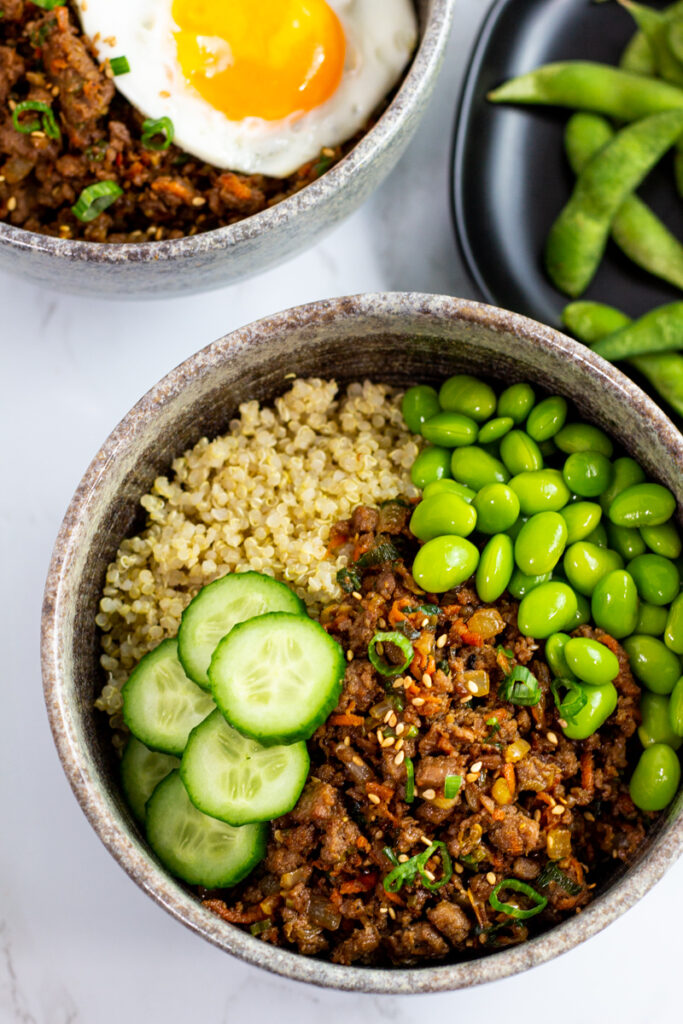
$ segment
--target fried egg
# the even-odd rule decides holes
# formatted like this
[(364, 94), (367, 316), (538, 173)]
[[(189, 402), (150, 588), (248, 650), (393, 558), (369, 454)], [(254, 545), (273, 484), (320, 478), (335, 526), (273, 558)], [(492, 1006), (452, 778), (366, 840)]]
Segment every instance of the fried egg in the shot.
[(417, 41), (417, 22), (412, 0), (114, 0), (77, 0), (83, 30), (93, 39), (100, 61), (125, 55), (131, 70), (113, 79), (118, 90), (147, 118), (171, 118), (177, 145), (212, 166), (285, 178), (326, 148), (340, 145), (362, 129), (377, 106), (400, 79)]

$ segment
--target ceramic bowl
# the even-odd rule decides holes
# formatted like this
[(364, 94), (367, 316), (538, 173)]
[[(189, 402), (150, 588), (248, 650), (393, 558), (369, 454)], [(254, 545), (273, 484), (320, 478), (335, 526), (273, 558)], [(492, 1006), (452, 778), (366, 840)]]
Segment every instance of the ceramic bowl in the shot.
[(125, 244), (94, 243), (48, 237), (0, 222), (0, 268), (47, 286), (72, 293), (110, 298), (157, 298), (197, 292), (220, 287), (268, 269), (318, 241), (339, 222), (353, 212), (389, 174), (414, 135), (436, 83), (450, 31), (455, 0), (417, 0), (420, 32), (417, 52), (391, 104), (376, 123), (347, 156), (315, 182), (273, 207), (229, 226), (175, 240)]
[(683, 850), (683, 792), (661, 818), (635, 863), (616, 873), (594, 901), (580, 914), (527, 943), (468, 962), (398, 970), (340, 966), (269, 946), (206, 911), (188, 889), (173, 879), (151, 854), (121, 797), (106, 716), (92, 708), (102, 684), (95, 617), (106, 568), (123, 538), (140, 525), (139, 499), (176, 456), (199, 439), (225, 430), (239, 403), (248, 399), (271, 400), (287, 388), (286, 375), (334, 377), (341, 383), (367, 377), (400, 385), (439, 380), (463, 369), (509, 382), (525, 379), (572, 399), (584, 416), (608, 430), (656, 478), (673, 490), (683, 508), (683, 437), (654, 403), (618, 370), (563, 334), (513, 313), (462, 299), (407, 293), (340, 298), (299, 307), (237, 330), (192, 356), (147, 393), (106, 440), (77, 489), (59, 533), (47, 581), (42, 624), (42, 650), (45, 696), (53, 733), (63, 766), (83, 811), (113, 856), (143, 890), (188, 927), (231, 954), (287, 977), (339, 989), (398, 994), (456, 989), (514, 974), (545, 961), (587, 939), (625, 911), (655, 883)]

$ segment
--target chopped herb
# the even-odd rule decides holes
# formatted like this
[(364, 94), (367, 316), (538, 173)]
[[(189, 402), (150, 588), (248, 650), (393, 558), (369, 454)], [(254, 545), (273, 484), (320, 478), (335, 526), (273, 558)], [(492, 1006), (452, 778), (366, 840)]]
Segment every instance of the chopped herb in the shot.
[(347, 593), (358, 592), (361, 587), (361, 578), (359, 573), (353, 568), (346, 567), (339, 570), (336, 575), (337, 582), (341, 587), (343, 591)]
[(445, 674), (448, 674), (450, 670), (449, 665), (447, 660), (443, 659), (437, 662), (437, 668)]
[(415, 640), (420, 636), (421, 630), (412, 625), (409, 619), (400, 620), (396, 625), (396, 629), (405, 635), (410, 640)]
[(506, 648), (499, 644), (496, 649), (497, 654), (502, 654), (508, 659), (512, 659), (514, 656), (514, 651)]
[[(410, 664), (414, 656), (414, 649), (412, 645), (404, 635), (398, 632), (380, 632), (375, 634), (368, 646), (368, 657), (372, 665), (380, 674), (388, 676), (400, 675)], [(385, 644), (389, 643), (399, 648), (404, 656), (404, 661), (399, 665), (395, 665), (388, 662), (375, 651), (377, 643)]]
[(500, 731), (500, 723), (496, 717), (492, 717), (486, 720), (485, 724), (491, 728), (493, 732)]
[(405, 797), (406, 803), (411, 804), (414, 800), (415, 796), (414, 767), (412, 759), (406, 756), (405, 760), (406, 776)]
[(541, 700), (541, 690), (537, 678), (525, 667), (517, 664), (510, 674), (505, 677), (500, 687), (499, 696), (513, 704), (520, 706), (535, 706)]
[(394, 866), (398, 866), (399, 862), (397, 857), (393, 850), (390, 847), (386, 846), (381, 851)]
[[(548, 900), (537, 892), (529, 885), (516, 879), (503, 879), (494, 889), (489, 897), (489, 902), (493, 909), (499, 912), (504, 913), (516, 920), (525, 920), (537, 915), (546, 907)], [(532, 907), (523, 909), (513, 904), (500, 901), (498, 897), (502, 890), (509, 890), (523, 894), (533, 903)]]
[(319, 177), (329, 169), (333, 161), (331, 157), (322, 157), (313, 167), (313, 173), (316, 178)]
[(471, 870), (477, 871), (479, 865), (486, 857), (485, 851), (477, 848), (476, 852), (461, 856), (459, 859), (462, 864)]
[(414, 738), (419, 734), (419, 730), (417, 726), (411, 723), (405, 730), (404, 735), (407, 738)]
[(97, 217), (123, 194), (123, 190), (114, 181), (100, 181), (83, 189), (76, 204), (71, 208), (73, 213), (81, 222), (88, 223)]
[[(56, 140), (61, 139), (61, 132), (56, 122), (52, 108), (48, 104), (38, 101), (24, 101), (17, 104), (12, 112), (12, 121), (16, 130), (23, 134), (28, 134), (42, 129), (47, 137)], [(20, 115), (25, 112), (34, 112), (40, 114), (40, 117), (28, 121), (20, 120)]]
[[(587, 696), (584, 690), (576, 680), (568, 678), (557, 678), (552, 681), (551, 690), (560, 716), (567, 721), (571, 720), (587, 703)], [(562, 690), (568, 691), (562, 698)]]
[(444, 788), (444, 797), (449, 800), (456, 797), (460, 789), (462, 782), (462, 777), (459, 775), (449, 775), (445, 777)]
[(257, 936), (272, 927), (272, 923), (271, 919), (267, 918), (266, 919), (253, 923), (250, 927), (250, 931), (253, 936)]
[(399, 551), (393, 543), (389, 541), (383, 541), (365, 553), (356, 561), (355, 565), (359, 568), (365, 568), (382, 564), (386, 562), (393, 562), (401, 558)]
[(173, 141), (174, 137), (174, 128), (173, 123), (169, 117), (163, 117), (158, 119), (148, 119), (143, 122), (141, 140), (143, 147), (154, 151), (163, 151), (168, 149)]
[[(383, 886), (386, 892), (397, 893), (403, 885), (413, 883), (419, 875), (422, 885), (430, 891), (437, 891), (451, 879), (453, 873), (451, 860), (444, 842), (434, 841), (427, 849), (403, 863), (399, 863), (383, 880)], [(440, 851), (442, 866), (442, 878), (432, 880), (427, 873), (426, 866), (429, 860), (437, 851)]]
[(542, 888), (546, 887), (552, 882), (556, 883), (570, 895), (574, 896), (580, 893), (582, 887), (567, 875), (554, 862), (549, 861), (537, 879), (537, 885)]
[(422, 604), (424, 605), (411, 606), (404, 609), (404, 614), (413, 614), (419, 612), (427, 616), (438, 616), (440, 612), (439, 606), (431, 604)]
[(111, 58), (109, 62), (112, 73), (117, 76), (130, 72), (130, 65), (128, 59), (124, 56)]

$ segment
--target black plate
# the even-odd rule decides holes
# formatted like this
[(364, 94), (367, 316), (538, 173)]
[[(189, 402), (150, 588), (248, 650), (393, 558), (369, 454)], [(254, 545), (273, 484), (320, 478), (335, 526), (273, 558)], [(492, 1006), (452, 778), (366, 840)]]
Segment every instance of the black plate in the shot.
[[(463, 87), (453, 149), (453, 213), (459, 244), (473, 279), (487, 301), (520, 312), (548, 324), (560, 325), (560, 312), (569, 299), (553, 287), (543, 271), (542, 255), (549, 228), (571, 193), (574, 180), (563, 153), (563, 129), (571, 112), (554, 108), (496, 106), (486, 101), (486, 93), (504, 80), (554, 60), (587, 59), (616, 64), (622, 49), (634, 31), (629, 15), (614, 3), (595, 3), (590, 0), (497, 0), (482, 28)], [(614, 305), (635, 317), (655, 306), (681, 298), (680, 292), (635, 267), (611, 242), (597, 275), (584, 296)], [(653, 171), (639, 192), (678, 237), (683, 237), (683, 207), (675, 191), (672, 160), (669, 156)]]

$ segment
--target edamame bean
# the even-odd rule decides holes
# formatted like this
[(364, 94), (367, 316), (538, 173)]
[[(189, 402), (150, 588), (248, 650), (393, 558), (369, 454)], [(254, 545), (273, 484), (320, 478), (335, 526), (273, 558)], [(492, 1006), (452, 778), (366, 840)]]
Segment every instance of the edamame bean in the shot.
[(570, 670), (565, 657), (564, 650), (566, 644), (570, 639), (569, 634), (562, 632), (552, 633), (547, 639), (545, 646), (545, 654), (546, 660), (554, 676), (558, 678), (573, 678), (573, 674)]
[(415, 509), (410, 520), (410, 530), (418, 539), (425, 541), (444, 535), (468, 536), (474, 529), (477, 521), (477, 514), (473, 505), (468, 503), (459, 495), (445, 493), (435, 495), (420, 502)]
[(529, 517), (523, 516), (519, 516), (515, 523), (505, 531), (511, 538), (514, 542), (519, 534), (523, 525), (527, 522)]
[(506, 485), (501, 483), (487, 484), (478, 491), (473, 503), (477, 513), (477, 528), (482, 532), (488, 534), (494, 534), (508, 530), (518, 519), (520, 508), (519, 500), (516, 494)]
[(454, 412), (442, 411), (433, 416), (422, 425), (422, 435), (430, 442), (441, 447), (452, 448), (468, 445), (472, 445), (477, 438), (478, 428), (474, 420), (466, 416)]
[(479, 432), (478, 441), (481, 445), (492, 443), (498, 441), (502, 438), (511, 430), (514, 425), (514, 420), (510, 417), (498, 417), (490, 420), (481, 427)]
[(564, 464), (562, 472), (565, 481), (570, 490), (582, 497), (588, 498), (597, 497), (606, 490), (611, 481), (613, 470), (609, 459), (599, 452), (591, 451), (576, 451), (569, 455)]
[(644, 750), (633, 773), (629, 787), (631, 798), (636, 806), (643, 811), (661, 811), (671, 802), (679, 786), (681, 772), (680, 763), (676, 752), (666, 744), (656, 743)]
[(631, 560), (628, 564), (628, 570), (632, 575), (641, 598), (651, 604), (661, 606), (666, 605), (673, 601), (680, 589), (678, 571), (675, 563), (659, 555), (646, 553)]
[(639, 600), (636, 585), (631, 575), (626, 570), (614, 570), (603, 577), (594, 588), (591, 600), (591, 610), (593, 619), (598, 626), (616, 639), (621, 639), (636, 631), (639, 612)]
[(500, 451), (501, 458), (506, 467), (512, 475), (543, 468), (543, 457), (536, 442), (523, 431), (519, 430), (513, 430), (505, 436), (501, 442)]
[(578, 684), (587, 699), (583, 707), (567, 721), (567, 725), (563, 729), (564, 735), (568, 738), (575, 740), (582, 740), (586, 739), (598, 730), (614, 711), (617, 705), (618, 693), (612, 681), (599, 685)]
[(476, 589), (481, 600), (486, 603), (491, 603), (497, 600), (508, 586), (514, 568), (513, 553), (513, 545), (511, 539), (505, 533), (499, 533), (491, 537), (482, 551), (476, 573)]
[(600, 503), (604, 511), (607, 512), (614, 499), (627, 488), (646, 481), (645, 474), (641, 467), (631, 457), (619, 457), (613, 463), (613, 475), (611, 483), (600, 499)]
[(634, 630), (632, 631), (638, 634), (645, 634), (658, 637), (662, 636), (665, 630), (669, 610), (665, 607), (658, 607), (641, 601), (639, 606), (638, 619)]
[(665, 743), (676, 751), (683, 742), (683, 737), (678, 735), (674, 730), (671, 723), (670, 714), (671, 699), (665, 695), (656, 694), (645, 691), (641, 696), (640, 707), (642, 722), (638, 729), (638, 735), (644, 749), (656, 743)]
[(523, 635), (539, 639), (545, 639), (553, 633), (568, 628), (577, 611), (577, 599), (573, 591), (566, 583), (551, 581), (540, 584), (529, 591), (521, 600), (518, 611), (518, 628)]
[(428, 541), (419, 549), (413, 564), (412, 575), (420, 587), (429, 593), (441, 593), (461, 584), (475, 572), (479, 559), (479, 551), (471, 542), (463, 538), (452, 536), (442, 536)]
[(613, 680), (619, 674), (619, 662), (617, 657), (606, 645), (589, 638), (579, 637), (570, 639), (564, 647), (564, 655), (572, 674), (584, 682), (591, 685), (600, 686)]
[(664, 632), (664, 643), (670, 650), (677, 654), (683, 654), (683, 592), (676, 597), (668, 611)]
[(586, 539), (600, 523), (602, 512), (601, 506), (596, 503), (580, 501), (563, 507), (560, 512), (567, 525), (567, 546), (581, 540)]
[(519, 473), (510, 480), (510, 486), (519, 497), (522, 514), (531, 515), (544, 511), (558, 511), (569, 502), (570, 493), (559, 470), (547, 469)]
[(667, 488), (655, 483), (640, 483), (628, 487), (616, 496), (609, 507), (608, 515), (611, 521), (617, 525), (632, 527), (655, 526), (666, 522), (674, 512), (676, 503), (673, 495)]
[(600, 523), (591, 533), (586, 539), (587, 543), (591, 543), (601, 548), (607, 548), (609, 547), (606, 529), (603, 523)]
[(519, 569), (515, 569), (508, 585), (508, 589), (511, 595), (520, 601), (529, 592), (542, 583), (551, 581), (551, 572), (537, 576), (529, 576), (523, 573)]
[(683, 737), (683, 676), (681, 676), (675, 685), (670, 697), (669, 706), (669, 719), (671, 727), (675, 735)]
[(409, 388), (405, 393), (402, 402), (401, 409), (403, 417), (408, 428), (412, 433), (419, 434), (423, 423), (441, 411), (436, 390), (428, 385), (420, 385)]
[(617, 552), (599, 547), (586, 541), (580, 541), (570, 546), (566, 551), (563, 562), (564, 571), (569, 582), (576, 590), (587, 596), (591, 596), (595, 588), (603, 577), (614, 570), (623, 568), (623, 561)]
[[(443, 478), (431, 482), (426, 485), (423, 490), (423, 498), (425, 499), (440, 493), (451, 493), (459, 496), (469, 503), (472, 502), (477, 492), (456, 481), (449, 478)], [(450, 456), (449, 458), (449, 470), (450, 468)]]
[(451, 473), (455, 479), (477, 491), (488, 484), (495, 483), (507, 483), (509, 475), (503, 464), (496, 458), (477, 446), (469, 446), (455, 449), (452, 454), (451, 461)]
[(535, 402), (535, 394), (529, 383), (521, 382), (510, 386), (502, 392), (498, 400), (497, 413), (498, 417), (511, 417), (515, 424), (522, 423), (528, 416)]
[(576, 593), (577, 606), (577, 610), (571, 622), (565, 629), (573, 630), (589, 622), (591, 617), (591, 608), (588, 599), (580, 593)]
[(666, 647), (662, 641), (652, 636), (635, 634), (624, 640), (622, 645), (627, 652), (633, 674), (652, 692), (663, 694), (670, 694), (681, 674), (681, 662), (677, 655)]
[(431, 482), (450, 477), (450, 469), (451, 453), (448, 449), (429, 446), (419, 453), (411, 467), (411, 479), (413, 484), (421, 489)]
[(588, 423), (571, 423), (562, 428), (554, 437), (555, 443), (560, 450), (568, 454), (592, 451), (601, 454), (609, 459), (613, 453), (613, 445), (610, 439), (602, 430)]
[(682, 548), (681, 538), (676, 527), (673, 522), (669, 521), (658, 526), (649, 526), (641, 527), (640, 534), (643, 541), (654, 553), (670, 559), (676, 559), (680, 556)]
[(496, 411), (496, 397), (494, 391), (489, 385), (475, 377), (467, 374), (460, 374), (448, 378), (441, 387), (439, 394), (439, 401), (442, 408), (447, 411), (458, 413), (477, 421), (481, 422), (491, 417)]
[(554, 437), (563, 426), (566, 419), (568, 409), (566, 400), (560, 396), (552, 396), (543, 400), (531, 410), (526, 423), (526, 432), (531, 438), (539, 443)]
[(530, 576), (544, 574), (551, 571), (559, 561), (565, 548), (567, 533), (567, 527), (564, 518), (556, 511), (538, 513), (530, 518), (523, 526), (515, 542), (514, 549), (515, 562), (523, 573)]
[(629, 560), (642, 554), (646, 551), (646, 546), (638, 530), (633, 528), (618, 526), (610, 522), (607, 523), (607, 535), (610, 547), (617, 551), (624, 559)]

